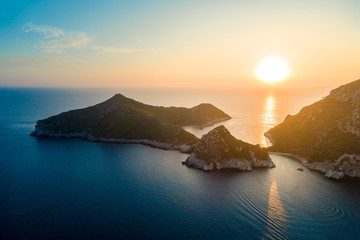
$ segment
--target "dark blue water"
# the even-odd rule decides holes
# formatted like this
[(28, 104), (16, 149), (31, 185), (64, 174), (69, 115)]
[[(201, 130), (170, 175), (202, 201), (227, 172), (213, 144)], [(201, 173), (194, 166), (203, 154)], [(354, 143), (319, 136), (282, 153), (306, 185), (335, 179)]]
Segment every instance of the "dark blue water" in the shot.
[[(271, 156), (277, 167), (273, 169), (260, 169), (248, 173), (236, 171), (220, 171), (207, 173), (182, 166), (181, 163), (187, 156), (174, 151), (163, 151), (139, 145), (125, 145), (92, 143), (76, 139), (55, 139), (30, 137), (29, 133), (33, 130), (36, 120), (67, 110), (92, 105), (111, 97), (117, 91), (137, 99), (157, 105), (176, 105), (191, 106), (204, 101), (214, 103), (234, 117), (225, 124), (234, 135), (252, 142), (259, 142), (265, 126), (273, 120), (275, 124), (287, 114), (297, 112), (301, 105), (305, 105), (322, 96), (323, 92), (289, 94), (256, 92), (251, 93), (184, 90), (124, 89), (120, 90), (52, 89), (0, 89), (0, 239), (360, 239), (360, 181), (356, 179), (346, 179), (340, 182), (327, 179), (320, 174), (306, 169), (302, 172), (296, 170), (302, 164), (289, 158), (275, 155)], [(196, 135), (210, 129), (201, 130), (190, 128)]]

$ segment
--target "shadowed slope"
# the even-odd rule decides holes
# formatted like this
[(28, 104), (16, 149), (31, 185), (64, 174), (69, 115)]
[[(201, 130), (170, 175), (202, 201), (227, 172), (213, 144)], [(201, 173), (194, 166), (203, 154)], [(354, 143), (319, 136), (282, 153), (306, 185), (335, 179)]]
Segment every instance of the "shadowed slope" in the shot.
[(38, 121), (34, 131), (31, 135), (36, 136), (59, 137), (77, 137), (86, 139), (92, 141), (115, 142), (122, 143), (140, 143), (164, 149), (175, 149), (187, 152), (190, 150), (190, 146), (196, 142), (198, 138), (183, 129), (181, 126), (188, 125), (208, 125), (231, 118), (228, 115), (210, 104), (201, 104), (193, 108), (161, 107), (147, 105), (126, 97), (120, 94), (116, 95), (104, 102), (90, 107), (66, 112)]

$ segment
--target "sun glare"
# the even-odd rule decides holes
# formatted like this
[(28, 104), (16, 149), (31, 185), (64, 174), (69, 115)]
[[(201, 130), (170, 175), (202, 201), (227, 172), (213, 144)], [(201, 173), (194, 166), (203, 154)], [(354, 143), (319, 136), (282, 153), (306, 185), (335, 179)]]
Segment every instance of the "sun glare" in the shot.
[(273, 56), (271, 57), (267, 57), (262, 60), (261, 61), (256, 68), (255, 73), (256, 77), (265, 82), (270, 83), (275, 83), (285, 79), (288, 76), (289, 72), (288, 65), (287, 61), (279, 57), (275, 57)]

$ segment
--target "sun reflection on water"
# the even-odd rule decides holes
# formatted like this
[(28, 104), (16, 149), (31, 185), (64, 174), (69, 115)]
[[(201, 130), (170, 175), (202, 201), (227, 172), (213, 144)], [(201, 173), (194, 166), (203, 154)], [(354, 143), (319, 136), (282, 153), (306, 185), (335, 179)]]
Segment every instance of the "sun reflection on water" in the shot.
[(285, 213), (283, 205), (281, 199), (280, 201), (280, 196), (278, 190), (276, 181), (273, 181), (270, 189), (268, 205), (268, 218), (271, 220), (275, 222), (281, 222), (285, 221)]
[(265, 132), (276, 125), (274, 110), (275, 110), (275, 106), (276, 102), (275, 101), (275, 97), (271, 95), (268, 95), (266, 99), (266, 101), (263, 114), (262, 115), (262, 140), (261, 145), (267, 147), (270, 145), (264, 135)]
[(276, 181), (274, 180), (271, 185), (268, 202), (268, 211), (267, 215), (268, 223), (266, 238), (267, 239), (280, 239), (284, 238), (284, 234), (286, 229), (286, 213), (279, 194)]

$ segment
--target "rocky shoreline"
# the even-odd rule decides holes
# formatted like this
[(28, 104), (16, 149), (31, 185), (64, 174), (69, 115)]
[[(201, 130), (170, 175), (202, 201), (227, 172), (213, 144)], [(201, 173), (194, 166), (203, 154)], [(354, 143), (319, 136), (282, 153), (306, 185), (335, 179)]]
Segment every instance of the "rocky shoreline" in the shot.
[(192, 145), (185, 145), (187, 144), (178, 145), (169, 143), (165, 143), (147, 139), (127, 139), (115, 138), (95, 137), (89, 133), (85, 132), (77, 133), (55, 133), (48, 130), (47, 131), (36, 129), (29, 135), (34, 136), (42, 137), (61, 138), (78, 138), (83, 139), (87, 141), (94, 142), (110, 143), (125, 144), (139, 144), (159, 149), (166, 150), (174, 150), (178, 151), (182, 153), (191, 153)]
[[(295, 154), (289, 153), (279, 152), (275, 152), (269, 151), (270, 154), (274, 154), (293, 158), (299, 161), (303, 164), (303, 166), (309, 169), (309, 170), (316, 171), (323, 173), (325, 177), (338, 180), (342, 179), (346, 174), (343, 172), (335, 165), (330, 161), (316, 162), (314, 162), (310, 163), (308, 159)], [(264, 134), (267, 140), (271, 143), (274, 141), (270, 134), (268, 132)], [(358, 174), (360, 177), (360, 170)]]
[(293, 154), (289, 153), (273, 152), (269, 152), (269, 153), (278, 155), (291, 157), (300, 161), (303, 165), (310, 170), (317, 171), (323, 173), (325, 177), (333, 179), (339, 180), (346, 176), (351, 177), (360, 177), (360, 156), (352, 154), (353, 155), (345, 154), (338, 159), (334, 161), (328, 161), (330, 160), (319, 162), (310, 162), (305, 158), (298, 155)]
[[(61, 133), (55, 132), (50, 129), (37, 127), (30, 135), (33, 136), (59, 138), (79, 138), (87, 141), (94, 142), (125, 144), (140, 144), (163, 150), (175, 150), (186, 154), (190, 154), (188, 158), (183, 162), (186, 166), (206, 171), (225, 169), (234, 169), (246, 171), (250, 171), (254, 168), (259, 167), (266, 167), (271, 168), (275, 166), (266, 152), (257, 145), (252, 145), (241, 141), (232, 136), (226, 128), (222, 125), (204, 135), (199, 141), (192, 145), (188, 144), (182, 144), (180, 145), (146, 139), (132, 139), (114, 138), (96, 137), (86, 131), (71, 133)], [(206, 148), (202, 148), (204, 144), (206, 144)]]
[(189, 167), (205, 171), (209, 171), (225, 169), (235, 169), (245, 171), (252, 171), (254, 167), (255, 168), (271, 168), (276, 167), (274, 163), (272, 162), (270, 158), (266, 160), (258, 160), (260, 159), (253, 158), (249, 161), (244, 159), (236, 158), (231, 158), (223, 162), (217, 161), (210, 162), (210, 163), (204, 160), (196, 158), (195, 154), (193, 152), (183, 163)]

